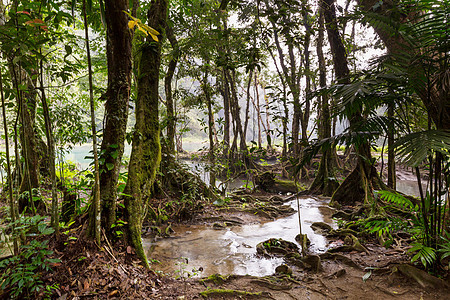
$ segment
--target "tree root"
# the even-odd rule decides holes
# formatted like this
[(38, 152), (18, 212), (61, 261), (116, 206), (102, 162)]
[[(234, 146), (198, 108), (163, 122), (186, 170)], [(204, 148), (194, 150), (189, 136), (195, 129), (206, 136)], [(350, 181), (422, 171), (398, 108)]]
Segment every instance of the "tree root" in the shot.
[(211, 289), (200, 292), (200, 295), (205, 298), (214, 297), (244, 297), (247, 299), (253, 298), (258, 299), (275, 299), (269, 294), (271, 293), (263, 292), (256, 292), (256, 293), (244, 291), (237, 290), (217, 289)]
[(408, 264), (401, 264), (393, 268), (393, 271), (398, 271), (404, 275), (416, 281), (420, 286), (424, 288), (439, 289), (450, 289), (450, 285), (442, 279), (435, 277), (422, 270), (416, 268)]

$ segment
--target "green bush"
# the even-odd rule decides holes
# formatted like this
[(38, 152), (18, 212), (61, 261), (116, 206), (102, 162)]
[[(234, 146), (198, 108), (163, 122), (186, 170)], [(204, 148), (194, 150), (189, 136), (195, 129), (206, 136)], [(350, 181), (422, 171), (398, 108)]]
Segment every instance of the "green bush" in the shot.
[(48, 240), (41, 241), (37, 238), (53, 233), (53, 229), (48, 227), (42, 216), (34, 216), (32, 217), (21, 217), (15, 222), (10, 224), (6, 230), (12, 232), (11, 238), (17, 238), (20, 236), (28, 238), (33, 238), (29, 242), (25, 243), (20, 246), (18, 255), (7, 258), (0, 261), (0, 271), (2, 274), (0, 278), (0, 289), (7, 294), (13, 299), (26, 299), (38, 295), (43, 296), (46, 298), (50, 296), (51, 290), (57, 288), (56, 284), (48, 286), (44, 284), (42, 277), (45, 272), (50, 272), (52, 264), (61, 260), (48, 258), (54, 252), (48, 249)]

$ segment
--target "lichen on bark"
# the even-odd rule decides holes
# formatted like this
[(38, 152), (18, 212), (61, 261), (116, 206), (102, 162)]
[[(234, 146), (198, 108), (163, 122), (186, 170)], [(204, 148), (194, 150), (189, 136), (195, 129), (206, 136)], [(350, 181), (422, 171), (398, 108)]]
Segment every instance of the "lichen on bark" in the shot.
[[(136, 46), (135, 57), (135, 66), (137, 73), (137, 96), (135, 104), (136, 123), (132, 143), (132, 149), (128, 172), (128, 180), (124, 191), (125, 217), (127, 224), (127, 235), (128, 241), (133, 247), (145, 266), (149, 267), (145, 252), (142, 245), (141, 235), (142, 223), (146, 213), (148, 200), (151, 195), (151, 191), (161, 159), (160, 128), (159, 129), (158, 106), (159, 97), (158, 90), (159, 72), (161, 57), (161, 34), (159, 43), (152, 40), (143, 41), (136, 35), (134, 41)], [(148, 13), (149, 26), (162, 33), (165, 25), (167, 10), (167, 2), (163, 0), (156, 0), (151, 3)]]

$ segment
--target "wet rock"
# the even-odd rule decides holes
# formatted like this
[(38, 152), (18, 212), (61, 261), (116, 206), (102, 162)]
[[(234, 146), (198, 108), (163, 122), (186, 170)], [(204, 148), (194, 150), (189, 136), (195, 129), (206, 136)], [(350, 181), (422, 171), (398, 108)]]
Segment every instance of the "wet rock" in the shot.
[(268, 257), (277, 256), (285, 256), (291, 253), (298, 253), (299, 249), (295, 243), (287, 241), (280, 239), (273, 238), (262, 242), (258, 243), (256, 247), (257, 253), (264, 256)]
[(306, 239), (306, 245), (307, 247), (311, 245), (311, 241), (309, 239), (306, 234), (302, 235), (298, 234), (299, 235), (296, 235), (295, 239), (301, 246), (303, 242), (303, 237), (307, 238)]
[(213, 229), (220, 230), (224, 229), (226, 228), (226, 224), (224, 223), (219, 223), (215, 222), (217, 223), (213, 223)]
[(353, 215), (350, 213), (346, 213), (348, 212), (342, 211), (341, 210), (336, 212), (332, 215), (332, 218), (337, 218), (350, 221), (351, 219), (352, 221)]
[(314, 272), (318, 272), (322, 270), (322, 268), (320, 256), (316, 255), (307, 255), (301, 259), (306, 269), (310, 270)]
[(332, 231), (333, 230), (331, 226), (330, 225), (323, 222), (315, 222), (310, 226), (315, 232), (320, 233), (327, 233)]
[(284, 264), (283, 264), (279, 266), (278, 265), (275, 269), (275, 272), (278, 274), (283, 274), (292, 275), (292, 269), (288, 266)]

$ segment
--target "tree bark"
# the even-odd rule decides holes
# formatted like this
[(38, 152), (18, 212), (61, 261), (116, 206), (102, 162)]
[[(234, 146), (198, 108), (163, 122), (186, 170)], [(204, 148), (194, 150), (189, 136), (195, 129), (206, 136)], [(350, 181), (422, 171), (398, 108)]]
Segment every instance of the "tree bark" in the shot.
[[(332, 196), (339, 184), (335, 178), (335, 175), (333, 161), (335, 157), (335, 151), (334, 147), (329, 149), (323, 149), (320, 164), (315, 178), (309, 189), (311, 193), (323, 194), (325, 196)], [(326, 66), (323, 52), (324, 32), (324, 22), (323, 9), (320, 8), (318, 36), (317, 43), (317, 54), (319, 66), (319, 83), (321, 88), (326, 87)], [(319, 129), (319, 138), (323, 139), (331, 137), (331, 122), (328, 97), (325, 93), (320, 98), (320, 116), (319, 120), (320, 124)]]
[(106, 45), (108, 74), (108, 84), (106, 96), (105, 113), (105, 122), (103, 132), (103, 138), (101, 146), (101, 156), (100, 160), (103, 160), (100, 177), (100, 187), (102, 206), (102, 226), (108, 231), (114, 223), (116, 218), (116, 209), (117, 187), (118, 178), (121, 161), (123, 155), (127, 121), (131, 81), (131, 72), (132, 68), (131, 57), (131, 34), (128, 28), (128, 18), (124, 11), (128, 11), (128, 0), (105, 0), (105, 16), (107, 31), (107, 41)]
[(95, 117), (94, 99), (93, 90), (93, 80), (91, 59), (87, 19), (86, 12), (86, 0), (83, 0), (83, 12), (84, 28), (86, 44), (86, 50), (88, 66), (89, 97), (92, 137), (92, 141), (94, 160), (94, 185), (91, 205), (90, 234), (95, 237), (97, 244), (100, 245), (101, 241), (101, 224), (100, 181), (99, 162), (97, 148), (97, 137)]
[[(394, 138), (394, 134), (395, 130), (392, 121), (391, 122), (390, 126), (389, 124), (388, 133), (388, 171), (387, 186), (395, 190), (396, 188), (396, 166), (395, 157), (394, 142), (395, 142)], [(388, 117), (392, 119), (393, 117), (394, 119), (394, 105), (395, 104), (392, 103), (388, 104)]]
[(170, 154), (175, 154), (175, 145), (176, 123), (176, 117), (174, 111), (174, 105), (172, 89), (172, 81), (178, 61), (180, 54), (179, 46), (173, 31), (172, 27), (168, 25), (166, 27), (166, 34), (169, 41), (172, 47), (172, 57), (169, 63), (168, 69), (166, 74), (164, 83), (165, 85), (166, 100), (167, 118), (168, 118), (167, 125), (167, 130), (168, 150)]
[[(143, 220), (147, 209), (147, 204), (161, 159), (160, 128), (159, 129), (158, 106), (159, 96), (158, 92), (159, 74), (161, 59), (161, 42), (162, 35), (159, 35), (160, 42), (148, 41), (142, 43), (138, 46), (135, 61), (138, 73), (136, 107), (136, 122), (133, 136), (132, 149), (128, 172), (128, 180), (125, 189), (125, 216), (127, 224), (127, 233), (128, 241), (135, 249), (145, 266), (149, 267), (145, 252), (142, 245), (141, 234)], [(148, 11), (148, 25), (161, 33), (163, 32), (166, 24), (167, 4), (166, 0), (153, 0)]]
[[(357, 146), (357, 151), (358, 157), (356, 166), (334, 193), (331, 200), (331, 204), (353, 204), (356, 202), (362, 202), (367, 203), (373, 196), (373, 189), (381, 189), (384, 185), (378, 175), (372, 161), (369, 143), (367, 141)], [(349, 83), (349, 71), (346, 51), (339, 32), (338, 27), (335, 10), (334, 0), (322, 0), (321, 4), (324, 14), (325, 24), (333, 57), (334, 67), (337, 81), (344, 84)], [(362, 121), (361, 108), (349, 116), (350, 125), (356, 124)]]

